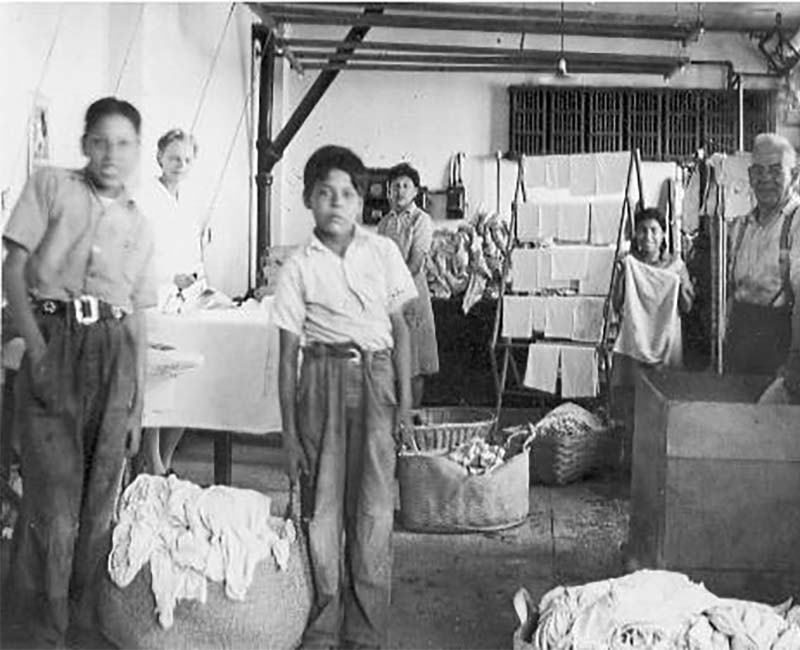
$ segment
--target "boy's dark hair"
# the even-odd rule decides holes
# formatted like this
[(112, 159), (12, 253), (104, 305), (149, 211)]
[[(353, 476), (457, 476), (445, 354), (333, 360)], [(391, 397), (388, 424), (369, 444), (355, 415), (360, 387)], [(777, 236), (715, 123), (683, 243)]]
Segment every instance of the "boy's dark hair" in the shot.
[(656, 221), (660, 225), (662, 230), (666, 233), (666, 222), (664, 217), (657, 208), (649, 208), (643, 209), (637, 208), (634, 215), (634, 228), (637, 228), (642, 222), (652, 220)]
[(401, 163), (391, 168), (388, 173), (387, 181), (390, 185), (395, 179), (402, 177), (406, 177), (411, 180), (415, 187), (420, 188), (420, 177), (418, 172), (409, 163)]
[(310, 157), (306, 163), (303, 174), (304, 192), (304, 198), (309, 199), (316, 182), (324, 180), (332, 169), (340, 170), (348, 174), (358, 194), (363, 197), (366, 193), (367, 183), (367, 174), (363, 162), (354, 152), (347, 148), (335, 145), (327, 145), (316, 150)]
[(104, 97), (92, 103), (86, 111), (84, 133), (88, 133), (102, 118), (114, 115), (119, 115), (128, 119), (132, 124), (137, 134), (140, 134), (141, 124), (141, 116), (138, 110), (129, 102), (112, 97)]

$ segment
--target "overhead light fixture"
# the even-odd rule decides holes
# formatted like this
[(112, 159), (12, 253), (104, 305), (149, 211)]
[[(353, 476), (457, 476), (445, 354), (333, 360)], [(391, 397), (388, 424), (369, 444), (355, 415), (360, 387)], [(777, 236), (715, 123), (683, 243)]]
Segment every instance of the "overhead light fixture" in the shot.
[(560, 55), (556, 65), (555, 75), (559, 78), (564, 78), (568, 76), (567, 62), (565, 57), (564, 42), (564, 4), (563, 0), (560, 4)]

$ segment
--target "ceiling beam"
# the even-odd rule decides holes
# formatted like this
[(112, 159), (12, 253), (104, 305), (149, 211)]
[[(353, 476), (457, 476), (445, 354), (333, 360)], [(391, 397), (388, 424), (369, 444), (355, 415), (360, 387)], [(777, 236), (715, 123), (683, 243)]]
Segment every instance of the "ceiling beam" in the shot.
[[(508, 17), (455, 16), (420, 15), (392, 13), (364, 15), (355, 12), (288, 4), (267, 4), (257, 4), (259, 15), (267, 15), (274, 21), (300, 24), (381, 27), (454, 31), (469, 31), (502, 33), (559, 34), (562, 30), (560, 16), (556, 13), (547, 19), (535, 19)], [(684, 40), (693, 29), (687, 25), (639, 24), (624, 25), (618, 22), (603, 24), (593, 20), (582, 22), (568, 22), (564, 20), (562, 32), (566, 35), (599, 36), (664, 40)], [(395, 5), (386, 5), (391, 12)]]

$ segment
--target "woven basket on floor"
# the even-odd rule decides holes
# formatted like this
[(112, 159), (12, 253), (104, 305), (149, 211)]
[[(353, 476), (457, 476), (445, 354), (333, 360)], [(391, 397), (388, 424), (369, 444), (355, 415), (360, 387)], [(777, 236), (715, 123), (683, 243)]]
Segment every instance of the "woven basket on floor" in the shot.
[(476, 437), (487, 438), (494, 428), (496, 421), (495, 413), (485, 409), (466, 407), (441, 407), (413, 410), (412, 415), (414, 425), (411, 432), (413, 443), (418, 451), (450, 450)]
[(526, 449), (492, 470), (482, 474), (470, 474), (466, 468), (447, 457), (447, 451), (401, 452), (398, 459), (398, 479), (400, 490), (400, 513), (403, 526), (411, 531), (451, 533), (498, 530), (518, 525), (527, 519), (529, 508), (529, 455)]
[[(590, 472), (608, 463), (609, 457), (609, 450), (613, 445), (614, 435), (608, 428), (601, 425), (592, 414), (573, 404), (565, 404), (544, 417), (534, 428), (534, 438), (530, 446), (531, 464), (531, 481), (551, 485), (562, 485), (578, 480)], [(581, 425), (557, 434), (550, 433), (549, 428), (565, 414)]]

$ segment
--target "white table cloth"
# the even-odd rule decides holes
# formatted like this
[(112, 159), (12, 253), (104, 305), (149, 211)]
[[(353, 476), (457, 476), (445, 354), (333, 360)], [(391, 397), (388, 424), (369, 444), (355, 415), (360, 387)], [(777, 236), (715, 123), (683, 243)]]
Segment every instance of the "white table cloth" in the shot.
[(245, 308), (199, 311), (175, 315), (162, 314), (155, 311), (148, 313), (148, 339), (150, 343), (171, 346), (179, 351), (199, 355), (203, 360), (194, 369), (169, 377), (148, 376), (143, 423), (146, 427), (185, 427), (256, 434), (280, 431), (282, 427), (278, 396), (279, 333), (272, 323), (268, 297), (266, 304)]

